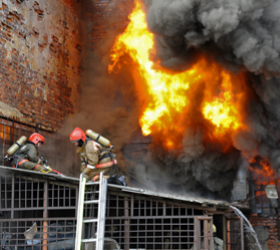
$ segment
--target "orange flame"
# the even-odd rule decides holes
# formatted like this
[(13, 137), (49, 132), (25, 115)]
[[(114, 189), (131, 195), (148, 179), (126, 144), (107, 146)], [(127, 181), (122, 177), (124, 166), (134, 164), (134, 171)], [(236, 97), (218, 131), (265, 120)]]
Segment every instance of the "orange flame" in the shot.
[(121, 57), (125, 55), (129, 55), (137, 66), (138, 71), (141, 79), (135, 79), (136, 86), (140, 94), (140, 98), (145, 100), (142, 103), (142, 113), (139, 122), (141, 126), (143, 135), (157, 134), (165, 138), (165, 146), (173, 149), (178, 142), (178, 138), (182, 139), (182, 135), (188, 126), (186, 120), (191, 119), (189, 111), (194, 109), (194, 104), (190, 101), (194, 93), (199, 87), (194, 86), (203, 86), (202, 99), (196, 106), (200, 106), (200, 113), (204, 119), (209, 120), (216, 128), (214, 132), (218, 136), (226, 132), (235, 130), (242, 126), (238, 112), (238, 100), (239, 96), (233, 90), (233, 80), (236, 86), (242, 84), (242, 77), (238, 76), (233, 76), (223, 70), (217, 63), (209, 62), (203, 57), (188, 70), (178, 73), (168, 71), (157, 65), (150, 59), (150, 55), (154, 53), (154, 37), (152, 33), (148, 31), (146, 20), (146, 16), (141, 7), (140, 3), (136, 0), (136, 6), (129, 18), (130, 22), (123, 34), (118, 36), (111, 51), (111, 57), (112, 63), (109, 67), (109, 72), (120, 68)]
[(235, 130), (241, 126), (241, 124), (238, 118), (238, 111), (235, 104), (232, 93), (232, 86), (231, 82), (230, 75), (222, 71), (222, 76), (223, 78), (221, 86), (222, 86), (222, 93), (211, 102), (205, 102), (203, 109), (203, 113), (206, 119), (210, 120), (216, 125), (217, 129), (222, 128), (227, 128), (225, 129), (231, 128)]
[(268, 162), (267, 161), (267, 160), (259, 158), (260, 157), (256, 157), (249, 160), (250, 164), (250, 169), (254, 175), (255, 180), (260, 184), (265, 184), (265, 185), (269, 184), (273, 184), (275, 180), (276, 176), (275, 172)]

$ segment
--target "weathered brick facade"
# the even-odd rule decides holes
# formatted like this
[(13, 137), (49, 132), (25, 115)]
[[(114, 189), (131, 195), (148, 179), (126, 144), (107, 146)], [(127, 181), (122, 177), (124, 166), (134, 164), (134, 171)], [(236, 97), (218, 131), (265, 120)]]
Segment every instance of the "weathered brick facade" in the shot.
[(54, 1), (36, 0), (3, 0), (0, 4), (0, 107), (0, 114), (6, 117), (15, 117), (21, 121), (29, 123), (39, 123), (47, 128), (56, 129), (62, 125), (66, 116), (74, 112), (77, 105), (82, 84), (81, 79), (83, 68), (82, 64), (85, 41), (89, 42), (87, 47), (98, 52), (98, 43), (104, 39), (113, 29), (117, 34), (123, 31), (128, 22), (128, 16), (134, 5), (134, 0), (89, 0), (85, 1), (75, 0), (60, 0)]
[(129, 21), (128, 17), (132, 10), (134, 6), (134, 0), (87, 0), (85, 6), (86, 12), (86, 18), (92, 25), (88, 33), (87, 34), (87, 38), (90, 42), (93, 48), (98, 50), (98, 45), (101, 40), (107, 37), (108, 33), (112, 32), (116, 34), (123, 32)]
[[(62, 124), (65, 116), (74, 111), (74, 107), (73, 100), (78, 99), (78, 92), (80, 84), (82, 40), (79, 31), (80, 22), (75, 20), (75, 14), (70, 10), (65, 8), (62, 4), (43, 1), (16, 1), (8, 0), (2, 2), (0, 8), (1, 15), (0, 30), (0, 77), (1, 81), (0, 90), (0, 101), (6, 105), (5, 107), (0, 110), (3, 116), (13, 116), (24, 122), (28, 122), (39, 123), (49, 128), (56, 129)], [(9, 112), (9, 108), (13, 108), (13, 112)]]
[(275, 250), (280, 249), (280, 243), (278, 235), (277, 217), (276, 214), (268, 216), (269, 215), (264, 216), (261, 214), (250, 214), (249, 219), (251, 224), (254, 228), (257, 233), (258, 239), (263, 249)]

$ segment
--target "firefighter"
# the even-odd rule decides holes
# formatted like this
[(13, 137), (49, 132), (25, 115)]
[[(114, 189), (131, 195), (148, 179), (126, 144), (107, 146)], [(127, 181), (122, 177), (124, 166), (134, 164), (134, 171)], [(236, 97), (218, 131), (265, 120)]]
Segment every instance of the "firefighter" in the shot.
[(29, 170), (33, 170), (41, 172), (47, 172), (44, 166), (43, 165), (43, 161), (38, 156), (38, 150), (41, 145), (45, 143), (45, 139), (44, 138), (41, 134), (37, 133), (33, 133), (25, 143), (19, 147), (19, 149), (14, 153), (12, 163), (11, 161), (11, 166), (15, 168), (21, 168)]
[[(223, 247), (224, 243), (223, 245), (223, 240), (217, 237), (216, 235), (217, 229), (216, 231), (216, 227), (213, 223), (212, 226), (212, 237), (211, 237), (213, 248), (210, 250), (221, 250), (225, 249)], [(202, 236), (201, 243), (201, 249), (204, 249), (204, 240)], [(210, 229), (211, 225), (209, 222), (208, 226), (208, 230), (210, 233)], [(191, 250), (194, 249), (194, 245), (191, 249)], [(209, 246), (210, 248), (210, 242), (208, 242)]]
[(93, 180), (97, 182), (99, 175), (95, 175), (93, 170), (97, 164), (101, 164), (108, 163), (112, 162), (111, 166), (106, 168), (104, 171), (104, 177), (108, 179), (113, 173), (114, 175), (113, 162), (114, 160), (111, 151), (95, 141), (85, 134), (81, 128), (77, 127), (72, 132), (70, 135), (70, 141), (75, 144), (77, 148), (76, 153), (79, 153), (80, 155), (81, 164), (80, 171), (85, 174), (85, 177), (89, 180)]

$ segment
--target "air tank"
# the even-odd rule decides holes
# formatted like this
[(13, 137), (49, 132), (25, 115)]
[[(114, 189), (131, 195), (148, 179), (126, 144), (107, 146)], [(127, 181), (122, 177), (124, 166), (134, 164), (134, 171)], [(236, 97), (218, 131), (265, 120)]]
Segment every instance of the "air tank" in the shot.
[(87, 130), (86, 131), (86, 135), (100, 144), (105, 147), (110, 147), (111, 145), (110, 141), (99, 134), (98, 134), (93, 131), (89, 129)]
[(10, 156), (11, 156), (18, 150), (21, 145), (23, 145), (24, 141), (25, 143), (27, 139), (26, 136), (22, 136), (7, 150), (7, 154)]

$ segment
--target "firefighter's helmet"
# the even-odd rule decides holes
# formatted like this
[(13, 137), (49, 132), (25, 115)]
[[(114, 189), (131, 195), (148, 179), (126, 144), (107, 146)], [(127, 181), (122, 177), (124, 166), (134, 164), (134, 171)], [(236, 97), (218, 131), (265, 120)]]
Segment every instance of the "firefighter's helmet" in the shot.
[(86, 139), (86, 136), (82, 129), (81, 129), (78, 127), (76, 127), (72, 132), (70, 135), (70, 141), (73, 142), (79, 142), (77, 141), (82, 140), (84, 143)]
[(37, 133), (33, 133), (29, 138), (29, 141), (33, 142), (36, 146), (38, 142), (41, 142), (43, 144), (45, 143), (45, 139), (41, 134)]
[[(216, 227), (213, 223), (212, 226), (212, 233), (216, 233)], [(208, 231), (210, 231), (211, 225), (209, 222), (208, 227)]]

